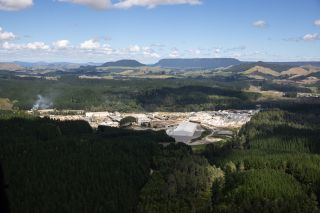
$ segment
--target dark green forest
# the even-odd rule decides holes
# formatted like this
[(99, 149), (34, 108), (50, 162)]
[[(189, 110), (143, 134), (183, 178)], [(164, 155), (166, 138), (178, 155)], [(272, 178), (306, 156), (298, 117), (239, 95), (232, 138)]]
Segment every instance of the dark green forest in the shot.
[[(320, 101), (316, 98), (287, 98), (276, 100), (261, 99), (261, 94), (243, 91), (251, 85), (261, 86), (262, 90), (276, 90), (284, 92), (308, 92), (308, 89), (290, 85), (280, 85), (265, 81), (220, 81), (213, 79), (121, 80), (85, 80), (65, 75), (58, 81), (51, 81), (42, 79), (9, 77), (0, 79), (0, 97), (9, 99), (13, 105), (12, 111), (0, 111), (0, 161), (3, 167), (6, 190), (12, 212), (164, 212), (287, 212), (319, 212), (320, 194)], [(21, 110), (31, 109), (39, 95), (43, 96), (55, 109), (68, 109), (122, 111), (189, 111), (231, 109), (253, 109), (259, 107), (263, 109), (257, 114), (232, 137), (220, 143), (209, 144), (200, 149), (190, 147), (184, 144), (175, 144), (173, 139), (167, 136), (165, 131), (135, 131), (123, 128), (100, 127), (93, 129), (84, 121), (58, 121), (27, 114)], [(133, 121), (130, 117), (122, 120), (124, 126)]]
[(53, 81), (42, 79), (9, 77), (11, 78), (0, 78), (0, 97), (10, 99), (14, 104), (15, 109), (27, 110), (32, 108), (38, 97), (39, 94), (46, 99), (50, 108), (63, 109), (89, 110), (94, 111), (104, 110), (109, 111), (182, 111), (205, 110), (212, 110), (216, 108), (242, 108), (255, 106), (254, 102), (259, 96), (258, 94), (245, 92), (241, 92), (241, 90), (249, 87), (249, 83), (231, 83), (223, 82), (207, 79), (179, 79), (157, 80), (146, 79), (134, 80), (97, 80), (79, 79), (75, 76), (65, 76), (57, 81)]
[[(152, 79), (108, 80), (104, 79), (80, 79), (74, 75), (68, 75), (62, 76), (58, 81), (32, 78), (22, 78), (11, 76), (0, 76), (0, 99), (9, 99), (13, 109), (20, 110), (31, 110), (38, 99), (39, 95), (42, 96), (46, 103), (46, 107), (61, 110), (69, 109), (74, 110), (103, 111), (137, 112), (160, 111), (173, 111), (180, 112), (213, 110), (232, 109), (254, 109), (258, 104), (265, 108), (283, 108), (293, 105), (300, 105), (310, 100), (310, 99), (296, 99), (296, 92), (310, 92), (309, 88), (292, 85), (285, 85), (263, 80), (243, 80), (235, 79), (231, 80), (210, 78), (160, 79), (162, 80)], [(274, 101), (268, 99), (262, 98), (260, 93), (246, 91), (251, 85), (259, 86), (263, 90), (275, 90), (281, 92), (285, 92), (287, 98), (281, 98)], [(311, 99), (311, 103), (320, 105), (319, 99)]]
[(137, 133), (132, 131), (113, 128), (99, 128), (95, 133), (85, 121), (67, 121), (63, 122), (31, 117), (22, 113), (2, 112), (0, 123), (0, 157), (9, 187), (7, 191), (12, 212), (135, 212), (138, 202), (139, 192), (148, 179), (153, 156), (160, 152), (160, 147), (156, 143), (165, 141), (169, 142), (173, 140), (161, 132), (155, 132), (145, 131)]
[[(192, 148), (186, 145), (173, 143), (173, 139), (167, 136), (164, 131), (135, 131), (127, 129), (103, 127), (93, 130), (85, 121), (58, 121), (31, 116), (19, 111), (2, 111), (0, 122), (0, 157), (8, 187), (7, 192), (12, 212), (319, 212), (320, 192), (320, 148), (319, 144), (320, 134), (320, 109), (306, 105), (305, 110), (290, 108), (286, 110), (274, 109), (263, 110), (254, 116), (251, 121), (241, 128), (237, 135), (223, 143), (207, 144), (202, 152), (193, 152)], [(163, 143), (170, 144), (164, 147)]]
[(207, 146), (204, 154), (212, 164), (225, 169), (226, 177), (224, 181), (215, 183), (213, 187), (214, 192), (213, 199), (215, 212), (232, 212), (236, 209), (239, 212), (319, 212), (320, 190), (319, 191), (320, 181), (320, 151), (319, 147), (320, 131), (320, 113), (319, 108), (314, 108), (308, 109), (305, 105), (306, 110), (300, 111), (267, 110), (259, 113), (254, 116), (251, 121), (244, 126), (233, 140), (222, 146), (212, 144)]

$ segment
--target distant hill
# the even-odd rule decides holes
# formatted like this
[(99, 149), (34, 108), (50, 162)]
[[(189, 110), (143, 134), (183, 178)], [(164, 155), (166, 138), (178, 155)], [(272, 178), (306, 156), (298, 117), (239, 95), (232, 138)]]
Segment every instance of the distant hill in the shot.
[(93, 66), (100, 66), (104, 63), (91, 62), (89, 62), (82, 65)]
[(156, 63), (155, 66), (159, 66), (165, 68), (187, 69), (194, 69), (198, 68), (207, 69), (212, 69), (237, 65), (241, 64), (242, 63), (238, 60), (233, 58), (202, 58), (184, 59), (181, 58), (177, 59), (163, 59)]
[(302, 62), (296, 61), (298, 62), (267, 62), (265, 63), (270, 63), (280, 65), (289, 65), (294, 67), (301, 66), (305, 66), (309, 65), (313, 66), (320, 67), (320, 61), (300, 61)]
[(276, 64), (269, 62), (265, 62), (260, 61), (256, 62), (243, 62), (243, 63), (232, 67), (228, 69), (227, 70), (227, 71), (237, 73), (244, 72), (255, 67), (262, 67), (271, 69), (277, 72), (282, 72), (294, 67), (295, 66), (284, 64)]
[(256, 66), (249, 69), (242, 73), (242, 74), (249, 75), (251, 77), (258, 79), (264, 79), (269, 77), (270, 78), (277, 77), (281, 74), (269, 68), (260, 66)]
[(307, 70), (312, 73), (315, 72), (320, 72), (320, 66), (318, 67), (311, 65), (306, 65), (301, 67)]
[(296, 75), (302, 75), (304, 76), (310, 74), (311, 72), (301, 67), (293, 67), (295, 68), (290, 68), (289, 70), (281, 72), (281, 75), (293, 76)]
[(15, 61), (11, 63), (21, 66), (22, 66), (30, 70), (47, 69), (52, 69), (65, 70), (78, 68), (82, 65), (81, 64), (68, 62), (46, 62), (42, 61), (36, 62), (27, 62), (19, 61)]
[(23, 69), (23, 67), (19, 65), (12, 63), (0, 63), (0, 70), (15, 71), (19, 71)]
[(139, 67), (146, 66), (146, 65), (139, 62), (135, 60), (118, 60), (120, 61), (111, 62), (107, 62), (101, 65), (101, 67)]
[(40, 66), (44, 66), (50, 64), (48, 63), (43, 61), (35, 62), (30, 62), (18, 61), (14, 61), (11, 63), (16, 64), (27, 68), (31, 67)]
[(301, 83), (309, 83), (316, 82), (319, 78), (318, 76), (320, 72), (320, 67), (312, 66), (314, 65), (296, 66), (290, 65), (282, 63), (278, 63), (264, 62), (258, 61), (260, 62), (245, 62), (242, 64), (234, 66), (225, 70), (228, 72), (231, 72), (235, 74), (239, 74), (254, 79), (266, 80), (275, 79), (282, 80), (284, 79), (298, 81)]

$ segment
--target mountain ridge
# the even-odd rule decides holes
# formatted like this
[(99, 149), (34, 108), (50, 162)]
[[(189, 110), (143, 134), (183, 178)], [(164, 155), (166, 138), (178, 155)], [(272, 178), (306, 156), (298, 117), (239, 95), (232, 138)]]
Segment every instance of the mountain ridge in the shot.
[(144, 64), (136, 60), (130, 59), (123, 59), (115, 61), (108, 61), (104, 63), (95, 63), (91, 62), (85, 63), (59, 62), (46, 62), (42, 61), (36, 62), (25, 62), (21, 61), (5, 62), (0, 63), (4, 69), (6, 67), (5, 64), (10, 64), (9, 68), (10, 70), (33, 69), (59, 69), (64, 70), (69, 69), (73, 69), (81, 67), (93, 68), (106, 67), (154, 67), (165, 68), (190, 70), (195, 69), (222, 69), (228, 72), (236, 73), (240, 73), (257, 66), (269, 68), (275, 71), (280, 72), (286, 71), (293, 68), (301, 67), (307, 70), (316, 70), (316, 73), (320, 66), (320, 62), (313, 61), (305, 62), (270, 62), (256, 61), (258, 62), (241, 61), (235, 58), (168, 58), (164, 58), (153, 64)]
[(107, 62), (101, 65), (100, 67), (142, 67), (147, 65), (143, 64), (136, 60), (127, 59), (123, 59), (121, 60), (109, 62)]
[(154, 66), (159, 66), (165, 68), (169, 68), (184, 69), (182, 68), (189, 69), (194, 69), (199, 68), (206, 69), (211, 68), (215, 69), (216, 68), (232, 66), (242, 64), (240, 63), (242, 62), (237, 59), (233, 58), (176, 58), (172, 59), (166, 58), (168, 59), (162, 59), (157, 62)]

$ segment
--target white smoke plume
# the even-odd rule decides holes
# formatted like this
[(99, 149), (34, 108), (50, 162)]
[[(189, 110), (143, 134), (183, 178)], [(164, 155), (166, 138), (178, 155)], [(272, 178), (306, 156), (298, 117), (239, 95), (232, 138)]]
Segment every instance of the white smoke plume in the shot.
[(46, 98), (45, 98), (41, 95), (37, 95), (38, 98), (34, 104), (32, 108), (32, 110), (46, 109), (52, 106), (53, 104), (50, 99)]

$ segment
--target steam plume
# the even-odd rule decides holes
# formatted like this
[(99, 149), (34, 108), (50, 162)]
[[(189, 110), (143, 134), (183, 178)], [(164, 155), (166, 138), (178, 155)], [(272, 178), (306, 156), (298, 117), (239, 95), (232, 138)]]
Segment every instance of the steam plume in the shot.
[(52, 106), (53, 103), (49, 100), (51, 99), (44, 98), (42, 95), (37, 95), (38, 99), (37, 100), (34, 104), (32, 108), (32, 110), (45, 109), (46, 109)]

